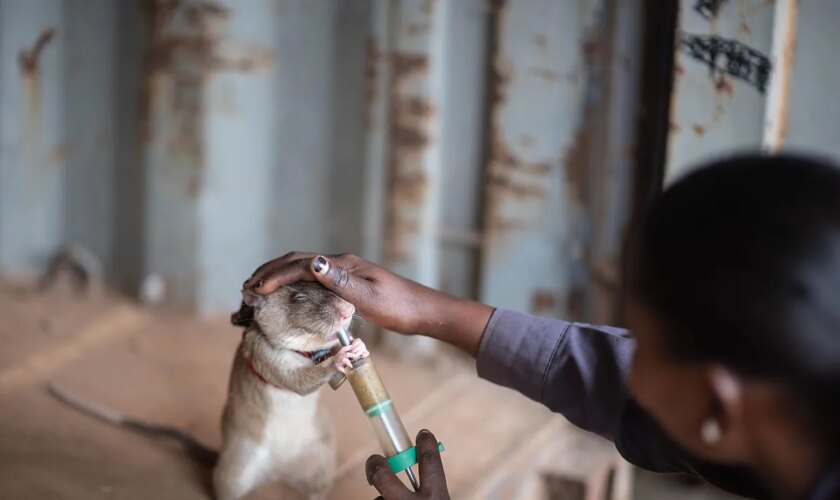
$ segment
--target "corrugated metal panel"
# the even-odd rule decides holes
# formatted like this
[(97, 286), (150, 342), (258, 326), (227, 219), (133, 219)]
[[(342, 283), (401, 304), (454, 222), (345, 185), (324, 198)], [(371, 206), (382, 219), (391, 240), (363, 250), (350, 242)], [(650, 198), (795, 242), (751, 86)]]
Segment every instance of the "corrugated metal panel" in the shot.
[(443, 14), (441, 2), (414, 0), (402, 0), (392, 5), (392, 51), (386, 55), (390, 60), (389, 96), (388, 197), (386, 201), (386, 234), (384, 254), (386, 263), (397, 272), (434, 288), (438, 281), (439, 251), (436, 239), (436, 233), (440, 201), (440, 114), (442, 109), (441, 64), (445, 55), (437, 42), (441, 38)]
[[(589, 313), (587, 283), (614, 265), (630, 185), (638, 53), (632, 47), (639, 7), (634, 0), (609, 11), (607, 0), (546, 1), (422, 0), (340, 2), (335, 0), (162, 1), (117, 2), (68, 0), (62, 4), (1, 0), (2, 61), (16, 61), (20, 50), (32, 47), (45, 26), (58, 26), (56, 38), (45, 47), (39, 68), (53, 71), (41, 109), (53, 128), (34, 157), (21, 157), (25, 114), (20, 76), (5, 63), (0, 82), (3, 99), (0, 249), (4, 272), (36, 271), (58, 244), (72, 240), (86, 245), (105, 261), (110, 278), (133, 289), (149, 273), (159, 273), (168, 282), (171, 302), (211, 311), (235, 306), (241, 280), (261, 261), (294, 249), (359, 252), (410, 277), (460, 296), (479, 297), (500, 306), (549, 314)], [(57, 151), (69, 167), (66, 183), (60, 167), (22, 190), (34, 163)], [(23, 192), (40, 211), (25, 216)]]
[(485, 0), (442, 1), (443, 8), (447, 9), (443, 28), (442, 41), (446, 55), (442, 70), (443, 104), (440, 113), (440, 158), (442, 177), (440, 219), (438, 230), (438, 241), (440, 246), (439, 285), (443, 290), (456, 296), (472, 298), (476, 296), (478, 263), (480, 255), (480, 236), (482, 191), (480, 181), (484, 157), (485, 107), (486, 90), (487, 32), (490, 19), (488, 6)]
[(589, 159), (588, 98), (600, 99), (603, 89), (586, 85), (600, 60), (590, 61), (587, 56), (598, 49), (604, 32), (605, 2), (589, 0), (561, 3), (552, 1), (530, 0), (500, 4), (496, 13), (495, 31), (497, 49), (493, 56), (494, 77), (492, 81), (490, 151), (487, 176), (481, 300), (511, 309), (549, 314), (565, 314), (578, 307), (581, 292), (573, 287), (573, 269), (582, 264), (588, 222), (585, 216), (588, 194)]
[(836, 25), (840, 18), (840, 4), (827, 0), (800, 2), (793, 0), (766, 2), (762, 0), (684, 0), (681, 4), (681, 43), (678, 50), (669, 147), (668, 181), (675, 178), (700, 160), (742, 149), (756, 149), (762, 146), (770, 152), (783, 148), (801, 150), (840, 157), (840, 135), (833, 123), (838, 108), (832, 93), (840, 81), (836, 63), (832, 65)]
[(41, 268), (65, 238), (63, 219), (66, 153), (64, 111), (66, 83), (65, 72), (66, 23), (63, 4), (59, 2), (33, 2), (25, 0), (2, 0), (0, 6), (0, 134), (0, 272), (33, 272)]
[(632, 204), (631, 187), (634, 183), (634, 171), (637, 158), (637, 142), (636, 125), (639, 115), (638, 104), (641, 93), (642, 0), (626, 0), (617, 3), (607, 12), (605, 52), (602, 56), (604, 71), (599, 84), (603, 93), (601, 99), (592, 99), (598, 120), (593, 146), (592, 172), (589, 183), (591, 190), (588, 213), (592, 221), (591, 240), (585, 243), (586, 273), (582, 285), (588, 289), (587, 312), (580, 317), (603, 324), (615, 324), (619, 314), (618, 305), (620, 270), (619, 265), (623, 242)]
[(66, 237), (68, 241), (84, 245), (106, 262), (110, 262), (114, 257), (115, 202), (117, 138), (117, 86), (115, 82), (118, 61), (117, 26), (117, 4), (108, 0), (72, 0), (65, 3), (66, 34), (66, 87), (65, 91), (66, 113), (65, 117), (66, 135), (65, 145), (67, 174), (65, 191)]
[(761, 145), (764, 128), (766, 96), (770, 75), (769, 54), (771, 50), (774, 4), (763, 0), (714, 1), (682, 0), (676, 59), (666, 182), (685, 172), (698, 162), (712, 155), (749, 148), (755, 149)]
[(804, 2), (798, 2), (798, 15), (793, 69), (788, 107), (788, 125), (786, 133), (786, 145), (792, 149), (803, 149), (840, 158), (840, 129), (835, 122), (840, 113), (840, 103), (836, 92), (840, 85), (840, 66), (837, 53), (837, 31), (840, 20), (840, 3), (833, 0), (809, 0)]

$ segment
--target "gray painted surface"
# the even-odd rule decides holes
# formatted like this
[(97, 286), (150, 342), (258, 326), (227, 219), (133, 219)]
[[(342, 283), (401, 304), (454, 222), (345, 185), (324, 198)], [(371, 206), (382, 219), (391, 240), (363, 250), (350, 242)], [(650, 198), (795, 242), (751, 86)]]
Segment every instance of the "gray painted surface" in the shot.
[(0, 4), (0, 112), (0, 226), (0, 272), (32, 273), (42, 267), (66, 236), (64, 221), (66, 150), (65, 134), (66, 88), (65, 57), (67, 34), (64, 4), (60, 2), (33, 2), (25, 0), (3, 0)]
[(840, 53), (837, 48), (840, 36), (837, 32), (840, 19), (840, 3), (832, 0), (808, 0), (799, 3), (797, 37), (788, 110), (788, 128), (786, 145), (790, 149), (813, 151), (829, 156), (837, 160), (840, 156), (840, 126), (836, 123), (840, 114), (840, 102), (837, 98), (837, 90), (840, 86)]
[[(677, 50), (676, 69), (671, 105), (671, 126), (668, 150), (667, 183), (687, 172), (698, 163), (714, 155), (747, 149), (755, 149), (761, 146), (766, 100), (766, 95), (743, 81), (717, 71), (713, 72), (703, 63), (688, 55), (685, 50)], [(695, 0), (681, 0), (680, 29), (684, 35), (718, 36), (738, 41), (768, 56), (771, 49), (774, 5), (763, 0), (744, 0), (723, 2), (717, 16), (710, 21), (694, 10)], [(724, 58), (718, 57), (718, 66), (724, 65)]]
[[(0, 265), (4, 274), (36, 273), (59, 244), (74, 241), (89, 247), (104, 261), (109, 280), (132, 293), (148, 273), (160, 273), (168, 282), (170, 302), (206, 311), (229, 310), (237, 304), (240, 282), (262, 261), (291, 250), (352, 251), (386, 264), (409, 276), (459, 296), (481, 298), (502, 307), (559, 315), (587, 283), (594, 268), (616, 260), (631, 181), (638, 70), (638, 3), (628, 1), (611, 11), (603, 0), (568, 1), (511, 0), (503, 6), (484, 0), (319, 1), (303, 0), (184, 1), (171, 13), (161, 3), (91, 1), (33, 2), (2, 0), (0, 4), (0, 94), (3, 100), (0, 118)], [(41, 56), (41, 133), (31, 153), (22, 148), (32, 131), (18, 64), (19, 50), (30, 48), (47, 25), (60, 28)], [(492, 179), (500, 156), (493, 139), (501, 136), (526, 168), (510, 178), (546, 195), (536, 204), (515, 198), (493, 199)], [(491, 63), (503, 59), (512, 71), (505, 100), (494, 100)], [(493, 227), (491, 212), (530, 222), (528, 229)], [(403, 234), (396, 235), (388, 217), (401, 216)], [(410, 190), (420, 171), (424, 180), (421, 196)], [(388, 252), (396, 236), (406, 258)], [(553, 305), (537, 292), (547, 290)], [(402, 187), (396, 174), (408, 174)]]
[(585, 188), (591, 165), (585, 164), (590, 156), (588, 113), (592, 106), (588, 99), (602, 100), (604, 89), (592, 78), (600, 69), (601, 61), (590, 56), (603, 42), (606, 2), (587, 0), (561, 3), (548, 0), (529, 0), (505, 4), (497, 14), (498, 51), (494, 56), (495, 77), (488, 167), (480, 298), (484, 301), (518, 310), (563, 315), (570, 313), (569, 303), (573, 302), (575, 275), (582, 262), (589, 224)]
[[(667, 183), (689, 170), (699, 162), (716, 156), (746, 149), (755, 150), (762, 144), (762, 129), (767, 105), (767, 95), (740, 80), (710, 72), (706, 66), (680, 51), (678, 55), (672, 104), (672, 127), (669, 144)], [(795, 50), (788, 94), (776, 112), (787, 115), (786, 134), (782, 134), (782, 149), (815, 153), (840, 158), (840, 129), (833, 123), (840, 110), (834, 91), (840, 83), (840, 72), (836, 50), (836, 27), (840, 17), (840, 4), (830, 0), (809, 0), (798, 3), (796, 27)], [(715, 34), (740, 41), (773, 59), (771, 52), (775, 11), (773, 4), (759, 0), (724, 1), (716, 18), (709, 21), (694, 11), (695, 0), (683, 0), (680, 19), (682, 32), (698, 34)], [(775, 67), (769, 77), (774, 78)]]

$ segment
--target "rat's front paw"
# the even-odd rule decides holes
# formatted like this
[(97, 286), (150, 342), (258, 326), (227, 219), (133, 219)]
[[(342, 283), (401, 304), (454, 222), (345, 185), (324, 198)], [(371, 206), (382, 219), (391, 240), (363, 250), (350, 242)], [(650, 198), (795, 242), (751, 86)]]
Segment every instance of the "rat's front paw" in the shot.
[(364, 343), (360, 339), (356, 338), (352, 342), (350, 346), (346, 346), (341, 348), (336, 355), (335, 365), (336, 369), (342, 373), (346, 373), (346, 370), (352, 368), (352, 362), (357, 359), (367, 357), (369, 353)]

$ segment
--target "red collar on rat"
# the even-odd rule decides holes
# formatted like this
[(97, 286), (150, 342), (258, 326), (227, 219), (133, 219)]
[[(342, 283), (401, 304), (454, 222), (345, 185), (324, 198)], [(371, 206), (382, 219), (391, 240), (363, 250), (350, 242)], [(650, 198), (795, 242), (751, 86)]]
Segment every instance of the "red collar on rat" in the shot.
[(284, 390), (288, 390), (287, 388), (279, 385), (274, 384), (270, 382), (257, 370), (249, 356), (246, 355), (245, 352), (242, 352), (242, 357), (246, 363), (251, 372), (261, 381), (266, 384), (278, 389)]
[[(300, 351), (294, 350), (292, 351), (306, 358), (311, 360), (314, 364), (318, 364), (328, 358), (333, 354), (333, 349), (331, 348), (314, 351)], [(243, 351), (242, 356), (250, 370), (259, 380), (266, 384), (281, 390), (288, 390), (287, 388), (271, 383), (257, 370), (252, 361)]]
[(306, 358), (311, 360), (314, 364), (318, 364), (330, 357), (333, 353), (333, 348), (327, 348), (314, 351), (300, 351), (294, 350), (292, 351)]

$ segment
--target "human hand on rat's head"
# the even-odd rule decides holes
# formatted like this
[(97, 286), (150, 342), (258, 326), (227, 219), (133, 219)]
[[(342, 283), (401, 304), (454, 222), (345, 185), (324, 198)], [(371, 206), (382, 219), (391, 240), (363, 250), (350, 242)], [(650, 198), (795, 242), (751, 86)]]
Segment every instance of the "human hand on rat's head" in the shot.
[(450, 343), (473, 355), (477, 354), (484, 328), (494, 309), (482, 304), (455, 298), (402, 277), (352, 254), (324, 256), (313, 253), (293, 252), (261, 265), (242, 286), (259, 294), (269, 294), (281, 286), (302, 280), (307, 281), (317, 281), (340, 297), (354, 305), (357, 313), (367, 320), (383, 328), (405, 334), (422, 334)]
[(349, 254), (334, 255), (327, 257), (311, 253), (293, 252), (261, 265), (243, 286), (260, 294), (269, 294), (280, 286), (301, 280), (317, 281), (355, 306), (358, 313), (367, 320), (387, 329), (412, 335), (418, 331), (420, 318), (419, 313), (427, 302), (424, 298), (437, 293), (419, 284), (403, 278), (359, 257)]
[(420, 489), (416, 493), (408, 489), (397, 477), (390, 468), (385, 458), (379, 455), (370, 456), (366, 464), (366, 475), (368, 482), (382, 495), (375, 500), (410, 500), (414, 499), (445, 500), (450, 500), (446, 480), (438, 448), (438, 442), (434, 435), (428, 430), (423, 430), (417, 435), (416, 442)]

